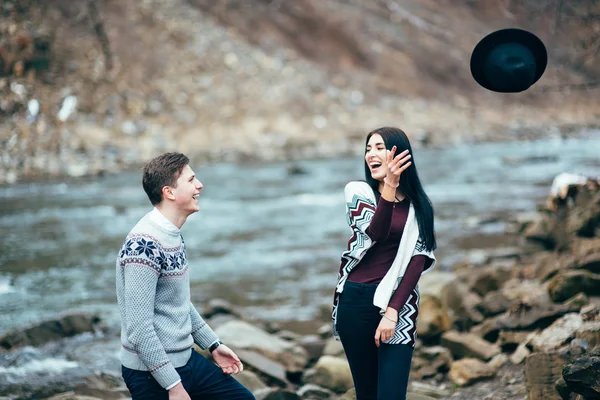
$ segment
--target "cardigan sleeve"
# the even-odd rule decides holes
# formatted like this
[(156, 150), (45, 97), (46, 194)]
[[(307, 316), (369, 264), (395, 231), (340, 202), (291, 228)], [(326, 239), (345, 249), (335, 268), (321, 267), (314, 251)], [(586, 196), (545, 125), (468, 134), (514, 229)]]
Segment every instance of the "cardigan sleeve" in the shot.
[(378, 242), (385, 241), (388, 237), (390, 233), (394, 207), (394, 203), (381, 198), (380, 198), (370, 224), (366, 230), (366, 233), (373, 241)]
[(399, 312), (403, 308), (409, 297), (417, 285), (422, 273), (426, 269), (426, 265), (432, 260), (423, 255), (418, 255), (412, 257), (405, 274), (402, 279), (397, 289), (392, 296), (389, 303), (389, 306)]
[(347, 222), (354, 231), (366, 235), (366, 231), (370, 224), (376, 210), (376, 207), (371, 188), (365, 182), (351, 182), (346, 185), (344, 192), (346, 207)]

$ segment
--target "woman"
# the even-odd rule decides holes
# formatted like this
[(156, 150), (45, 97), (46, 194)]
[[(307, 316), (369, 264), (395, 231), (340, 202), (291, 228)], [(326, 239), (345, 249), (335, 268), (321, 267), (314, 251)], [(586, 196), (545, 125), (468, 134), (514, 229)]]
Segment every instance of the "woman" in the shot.
[(433, 208), (420, 182), (408, 138), (401, 129), (385, 127), (369, 133), (366, 141), (365, 164), (366, 182), (349, 182), (345, 188), (347, 220), (353, 231), (347, 250), (343, 253), (334, 300), (333, 317), (334, 336), (341, 340), (351, 369), (358, 400), (388, 400), (405, 399), (413, 350), (416, 338), (416, 326), (419, 302), (418, 280), (424, 271), (432, 269), (435, 264), (434, 250), (436, 246), (434, 227)]

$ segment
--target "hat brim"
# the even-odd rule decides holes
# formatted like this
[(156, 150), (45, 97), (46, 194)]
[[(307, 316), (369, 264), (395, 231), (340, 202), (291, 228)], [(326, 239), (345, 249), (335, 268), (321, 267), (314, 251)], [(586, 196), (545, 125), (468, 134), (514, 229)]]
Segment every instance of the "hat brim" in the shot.
[(546, 48), (542, 41), (538, 37), (532, 33), (521, 29), (513, 28), (507, 28), (490, 33), (479, 42), (473, 50), (470, 62), (471, 73), (476, 82), (483, 87), (489, 90), (499, 92), (508, 92), (502, 88), (495, 87), (486, 77), (484, 64), (487, 57), (491, 50), (497, 46), (506, 43), (518, 43), (526, 47), (531, 51), (536, 63), (536, 72), (532, 84), (538, 81), (541, 77), (546, 69), (548, 60)]

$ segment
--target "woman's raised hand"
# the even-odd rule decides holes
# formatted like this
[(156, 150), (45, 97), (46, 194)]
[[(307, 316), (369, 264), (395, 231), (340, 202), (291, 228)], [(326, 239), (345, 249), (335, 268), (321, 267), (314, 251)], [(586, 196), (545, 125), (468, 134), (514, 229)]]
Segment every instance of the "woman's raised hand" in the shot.
[(385, 179), (389, 185), (393, 186), (397, 186), (399, 183), (401, 174), (413, 163), (410, 160), (411, 156), (409, 153), (408, 149), (399, 154), (394, 157), (395, 153), (397, 149), (394, 145), (392, 149), (387, 151), (387, 174)]

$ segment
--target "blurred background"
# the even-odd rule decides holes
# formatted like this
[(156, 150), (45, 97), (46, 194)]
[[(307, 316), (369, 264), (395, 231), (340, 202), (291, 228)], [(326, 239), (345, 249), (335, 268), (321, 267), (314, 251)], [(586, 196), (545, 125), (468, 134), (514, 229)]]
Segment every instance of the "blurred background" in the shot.
[[(439, 269), (432, 281), (447, 282), (459, 266), (513, 265), (521, 259), (550, 249), (523, 243), (522, 228), (545, 206), (553, 179), (562, 171), (596, 177), (600, 175), (600, 1), (585, 0), (1, 0), (0, 13), (0, 337), (69, 312), (93, 313), (102, 319), (105, 330), (42, 346), (18, 346), (5, 337), (0, 346), (0, 398), (43, 398), (73, 387), (95, 371), (119, 374), (119, 319), (114, 290), (114, 262), (124, 236), (151, 207), (142, 189), (140, 167), (153, 156), (170, 150), (187, 153), (203, 185), (199, 212), (183, 227), (192, 271), (192, 299), (201, 311), (211, 299), (224, 298), (239, 315), (273, 332), (283, 329), (310, 336), (326, 323), (339, 261), (351, 233), (344, 218), (343, 187), (349, 180), (363, 179), (364, 138), (370, 130), (387, 125), (403, 128), (415, 148), (414, 160), (436, 211)], [(520, 27), (536, 33), (548, 47), (549, 65), (541, 80), (525, 93), (495, 94), (476, 85), (468, 69), (471, 50), (488, 32), (507, 27)]]

